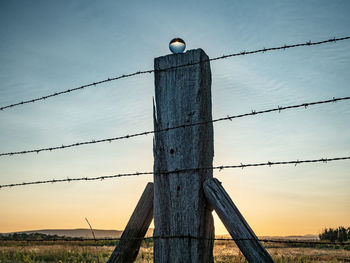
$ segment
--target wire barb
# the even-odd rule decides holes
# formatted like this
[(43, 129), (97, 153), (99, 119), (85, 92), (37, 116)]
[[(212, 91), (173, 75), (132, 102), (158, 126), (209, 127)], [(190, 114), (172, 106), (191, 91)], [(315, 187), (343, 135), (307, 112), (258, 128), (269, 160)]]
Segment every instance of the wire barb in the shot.
[(241, 168), (250, 167), (254, 167), (269, 166), (294, 164), (309, 163), (317, 163), (321, 162), (326, 163), (331, 161), (350, 160), (350, 156), (345, 157), (324, 158), (318, 159), (300, 160), (272, 162), (256, 163), (233, 165), (226, 165), (206, 167), (191, 168), (177, 169), (169, 171), (145, 172), (126, 173), (122, 174), (109, 175), (94, 177), (67, 178), (61, 179), (57, 179), (37, 181), (10, 184), (0, 185), (0, 189), (3, 188), (8, 188), (17, 186), (32, 185), (41, 184), (56, 183), (76, 181), (91, 181), (109, 179), (113, 178), (130, 176), (149, 175), (154, 175), (158, 176), (163, 175), (168, 175), (174, 173), (179, 174), (177, 173), (198, 172), (209, 170), (219, 170)]
[(101, 143), (106, 142), (110, 142), (119, 140), (132, 138), (146, 135), (150, 134), (154, 134), (164, 132), (168, 132), (172, 130), (189, 127), (203, 125), (208, 125), (208, 124), (227, 120), (232, 121), (232, 119), (240, 118), (250, 116), (268, 113), (273, 112), (279, 112), (290, 109), (294, 109), (303, 107), (307, 108), (306, 105), (311, 106), (330, 103), (340, 101), (349, 101), (350, 97), (341, 97), (337, 98), (333, 97), (332, 99), (320, 101), (316, 101), (283, 107), (279, 106), (277, 108), (273, 108), (265, 110), (257, 111), (254, 110), (249, 113), (244, 114), (227, 116), (222, 118), (215, 119), (208, 121), (185, 124), (182, 124), (177, 126), (164, 128), (165, 129), (147, 131), (133, 134), (128, 134), (123, 136), (87, 141), (79, 142), (66, 145), (36, 149), (26, 150), (21, 151), (0, 153), (0, 157), (5, 156), (10, 156), (41, 152), (46, 151), (60, 150), (79, 146), (86, 145)]
[[(190, 66), (198, 64), (205, 62), (213, 61), (238, 56), (254, 54), (259, 53), (264, 53), (268, 51), (284, 50), (286, 49), (305, 46), (309, 46), (325, 44), (327, 43), (341, 41), (350, 39), (350, 36), (345, 36), (347, 37), (336, 38), (315, 42), (307, 41), (309, 42), (304, 43), (285, 45), (277, 47), (264, 48), (259, 50), (246, 51), (224, 55), (206, 60), (198, 62), (194, 62), (177, 66), (167, 68), (160, 70), (156, 70), (159, 72), (166, 71), (178, 68)], [(75, 91), (84, 89), (93, 86), (95, 86), (109, 82), (142, 74), (152, 73), (157, 71), (153, 69), (148, 70), (138, 71), (132, 73), (120, 75), (116, 77), (106, 79), (88, 84), (83, 85), (79, 87), (69, 89), (57, 92), (44, 96), (24, 101), (19, 102), (4, 106), (0, 107), (0, 111), (18, 106), (43, 100)]]

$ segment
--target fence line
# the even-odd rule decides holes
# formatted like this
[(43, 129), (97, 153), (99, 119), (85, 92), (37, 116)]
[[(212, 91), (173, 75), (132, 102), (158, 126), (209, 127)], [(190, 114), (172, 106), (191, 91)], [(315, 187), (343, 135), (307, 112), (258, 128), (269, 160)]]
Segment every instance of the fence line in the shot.
[[(259, 53), (264, 53), (270, 51), (283, 50), (298, 47), (319, 45), (334, 42), (346, 40), (350, 39), (350, 36), (345, 36), (347, 37), (336, 38), (315, 42), (307, 41), (309, 42), (287, 45), (282, 45), (284, 46), (266, 48), (250, 51), (245, 51), (224, 55), (199, 62), (191, 63), (186, 64), (167, 68), (162, 70), (157, 70), (158, 71), (164, 71), (171, 70), (177, 68), (183, 67), (190, 66), (204, 62), (213, 61), (224, 59), (237, 56), (247, 55)], [(47, 99), (53, 97), (65, 94), (84, 89), (88, 87), (95, 86), (105, 83), (109, 82), (142, 74), (151, 73), (155, 72), (156, 70), (152, 69), (150, 70), (138, 71), (133, 73), (125, 74), (116, 77), (110, 78), (80, 86), (75, 88), (65, 90), (57, 92), (44, 96), (28, 100), (26, 100), (8, 105), (0, 107), (0, 111), (10, 108)]]
[(316, 159), (302, 160), (286, 161), (270, 162), (270, 161), (262, 163), (253, 163), (245, 164), (241, 163), (238, 165), (227, 165), (207, 167), (177, 169), (169, 171), (145, 172), (140, 172), (119, 174), (93, 177), (68, 178), (36, 181), (8, 184), (0, 185), (0, 189), (13, 187), (39, 184), (56, 183), (68, 182), (79, 181), (91, 181), (109, 179), (113, 178), (134, 176), (145, 175), (156, 175), (177, 173), (192, 172), (198, 172), (208, 170), (219, 170), (240, 168), (243, 169), (248, 167), (252, 167), (269, 166), (294, 164), (295, 166), (299, 164), (306, 163), (317, 163), (321, 162), (325, 163), (333, 161), (350, 160), (350, 155), (345, 157), (326, 158)]
[[(269, 243), (275, 243), (294, 244), (317, 245), (339, 245), (343, 246), (346, 245), (350, 245), (350, 243), (342, 242), (335, 242), (307, 240), (279, 239), (267, 239), (263, 238), (263, 239), (257, 238), (259, 239), (247, 238), (215, 238), (197, 237), (189, 235), (180, 235), (176, 236), (159, 236), (134, 238), (122, 239), (125, 240), (144, 240), (167, 239), (186, 239), (184, 238), (202, 240), (225, 241), (257, 241)], [(0, 239), (0, 241), (14, 241), (19, 242), (17, 241), (30, 242), (52, 242), (65, 241), (63, 242), (72, 241), (78, 242), (81, 241), (95, 241), (93, 242), (102, 241), (119, 241), (123, 238), (90, 238), (70, 237), (72, 238), (66, 237), (61, 237), (63, 238), (57, 237), (53, 238), (49, 237), (41, 237), (38, 239), (18, 239)]]
[(143, 239), (170, 239), (177, 238), (175, 239), (181, 238), (185, 238), (201, 240), (205, 240), (224, 241), (251, 241), (249, 240), (254, 241), (266, 242), (277, 243), (298, 244), (303, 244), (322, 245), (326, 245), (324, 244), (331, 245), (343, 245), (347, 243), (341, 242), (332, 242), (312, 241), (301, 240), (283, 239), (262, 239), (256, 238), (258, 239), (252, 238), (217, 238), (197, 237), (189, 235), (180, 235), (178, 236), (161, 236), (147, 237)]
[(228, 120), (232, 121), (233, 119), (262, 114), (273, 112), (279, 112), (290, 109), (294, 109), (303, 107), (306, 108), (311, 106), (330, 103), (340, 101), (350, 100), (350, 97), (341, 97), (337, 98), (333, 97), (333, 99), (305, 103), (282, 107), (284, 106), (279, 106), (276, 108), (258, 111), (253, 110), (253, 111), (248, 113), (237, 115), (233, 115), (216, 119), (209, 121), (178, 125), (173, 127), (156, 130), (149, 131), (116, 137), (87, 141), (65, 145), (43, 148), (35, 149), (19, 151), (0, 153), (0, 157), (3, 156), (9, 156), (26, 154), (31, 153), (39, 153), (45, 151), (49, 151), (58, 150), (80, 146), (85, 145), (94, 144), (132, 138), (134, 137), (143, 136), (151, 134), (163, 132), (167, 132), (171, 130), (190, 127), (194, 126), (205, 125), (212, 123)]

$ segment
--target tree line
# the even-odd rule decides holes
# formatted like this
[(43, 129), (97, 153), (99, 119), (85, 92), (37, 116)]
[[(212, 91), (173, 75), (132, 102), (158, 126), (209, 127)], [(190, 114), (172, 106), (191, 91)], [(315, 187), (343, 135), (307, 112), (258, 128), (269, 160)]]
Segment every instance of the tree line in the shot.
[(325, 240), (333, 242), (337, 241), (342, 242), (344, 242), (350, 240), (350, 227), (346, 228), (342, 226), (341, 226), (337, 228), (325, 228), (322, 233), (319, 234), (320, 241), (321, 240)]
[[(52, 241), (56, 240), (67, 239), (67, 237), (55, 235), (50, 235), (38, 233), (14, 233), (10, 234), (0, 234), (0, 240), (12, 241), (16, 241), (35, 240), (49, 240), (47, 241), (54, 240)], [(68, 239), (75, 240), (78, 238), (69, 238), (68, 236)]]

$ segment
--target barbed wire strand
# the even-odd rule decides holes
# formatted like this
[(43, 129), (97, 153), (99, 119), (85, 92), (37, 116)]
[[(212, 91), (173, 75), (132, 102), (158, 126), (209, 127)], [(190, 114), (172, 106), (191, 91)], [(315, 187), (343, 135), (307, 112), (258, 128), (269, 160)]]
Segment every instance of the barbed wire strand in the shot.
[(333, 38), (326, 40), (315, 42), (307, 41), (309, 42), (287, 45), (282, 45), (284, 46), (266, 48), (250, 51), (244, 51), (236, 53), (221, 56), (209, 59), (204, 60), (199, 62), (194, 62), (158, 70), (151, 69), (151, 70), (138, 71), (133, 73), (125, 74), (115, 77), (109, 78), (99, 81), (91, 83), (74, 88), (61, 91), (57, 92), (44, 96), (28, 100), (26, 100), (8, 105), (0, 107), (0, 111), (22, 105), (48, 99), (49, 98), (73, 92), (79, 90), (113, 81), (138, 75), (143, 74), (166, 71), (183, 67), (190, 66), (206, 62), (219, 60), (237, 56), (248, 55), (259, 53), (264, 53), (270, 51), (283, 50), (298, 47), (319, 45), (328, 43), (346, 40), (350, 39), (350, 35), (345, 37), (337, 38)]
[(91, 177), (68, 178), (36, 181), (0, 185), (0, 189), (4, 188), (8, 188), (20, 186), (33, 185), (39, 184), (58, 183), (66, 182), (83, 181), (89, 181), (102, 180), (121, 177), (125, 177), (145, 175), (159, 175), (163, 174), (165, 175), (174, 173), (197, 172), (208, 170), (219, 170), (239, 168), (243, 169), (249, 167), (254, 167), (269, 166), (294, 164), (296, 166), (303, 163), (318, 163), (320, 162), (325, 163), (333, 161), (350, 160), (350, 156), (345, 157), (325, 158), (318, 159), (300, 160), (288, 161), (284, 161), (257, 163), (253, 163), (245, 164), (241, 163), (238, 165), (227, 165), (195, 168), (177, 169), (169, 171), (145, 172), (126, 173), (120, 174)]
[(57, 242), (62, 241), (66, 242), (72, 241), (76, 242), (83, 241), (109, 241), (132, 240), (144, 240), (167, 239), (180, 239), (185, 238), (201, 240), (226, 241), (257, 241), (269, 243), (281, 243), (290, 244), (325, 245), (350, 245), (350, 243), (342, 242), (333, 242), (312, 240), (284, 239), (269, 239), (261, 238), (263, 239), (247, 238), (213, 238), (197, 237), (189, 235), (176, 235), (174, 236), (162, 236), (146, 237), (124, 238), (96, 238), (94, 239), (90, 238), (70, 237), (72, 238), (66, 237), (46, 237), (35, 239), (19, 239), (21, 238), (15, 239), (0, 239), (0, 241), (12, 241), (19, 242), (17, 241), (26, 242)]
[(100, 143), (133, 138), (133, 137), (144, 136), (157, 133), (166, 132), (177, 129), (209, 124), (227, 120), (232, 120), (238, 118), (268, 113), (275, 112), (279, 112), (290, 109), (294, 109), (303, 107), (306, 108), (311, 106), (329, 103), (340, 101), (350, 100), (350, 97), (341, 97), (337, 98), (333, 97), (332, 99), (320, 101), (313, 102), (309, 102), (295, 105), (287, 106), (279, 106), (276, 108), (258, 111), (253, 110), (248, 113), (237, 115), (233, 115), (212, 120), (208, 121), (192, 123), (188, 124), (184, 124), (172, 127), (156, 130), (152, 130), (143, 132), (116, 137), (113, 137), (95, 140), (80, 142), (75, 143), (66, 145), (57, 146), (42, 148), (27, 150), (10, 152), (0, 153), (0, 157), (3, 156), (10, 156), (26, 154), (33, 153), (38, 153), (46, 151), (50, 151), (59, 150), (80, 146)]

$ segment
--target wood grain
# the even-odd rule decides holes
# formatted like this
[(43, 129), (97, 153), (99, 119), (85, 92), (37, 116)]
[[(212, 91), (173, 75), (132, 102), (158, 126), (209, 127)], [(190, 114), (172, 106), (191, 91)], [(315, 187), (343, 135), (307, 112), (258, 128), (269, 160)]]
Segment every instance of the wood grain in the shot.
[[(212, 120), (211, 89), (211, 76), (210, 65), (208, 61), (194, 65), (160, 72), (158, 70), (194, 62), (207, 61), (208, 57), (202, 49), (186, 51), (186, 53), (170, 55), (156, 58), (154, 63), (155, 69), (155, 95), (154, 118), (154, 130), (163, 129), (189, 123)], [(213, 220), (210, 209), (207, 205), (202, 186), (205, 179), (212, 177), (212, 171), (164, 174), (154, 174), (154, 212), (155, 236), (191, 236), (209, 238), (214, 238)], [(168, 132), (156, 133), (154, 139), (154, 172), (169, 170), (212, 166), (213, 154), (213, 128), (210, 124), (203, 126), (196, 126), (173, 130)], [(156, 239), (154, 243), (154, 263), (175, 262), (179, 263), (198, 262), (213, 262), (212, 250), (213, 246), (213, 240), (200, 240), (188, 238), (173, 238), (169, 239)]]
[(128, 223), (125, 229), (122, 234), (121, 239), (107, 262), (108, 263), (129, 263), (134, 262), (137, 256), (142, 240), (146, 233), (153, 218), (153, 206), (154, 188), (153, 183), (148, 183)]
[(239, 248), (250, 263), (274, 262), (273, 260), (267, 251), (258, 240), (256, 236), (227, 193), (219, 181), (215, 178), (209, 178), (204, 183), (204, 190), (207, 200), (214, 209), (225, 226), (233, 239), (250, 239), (248, 240), (235, 241)]

